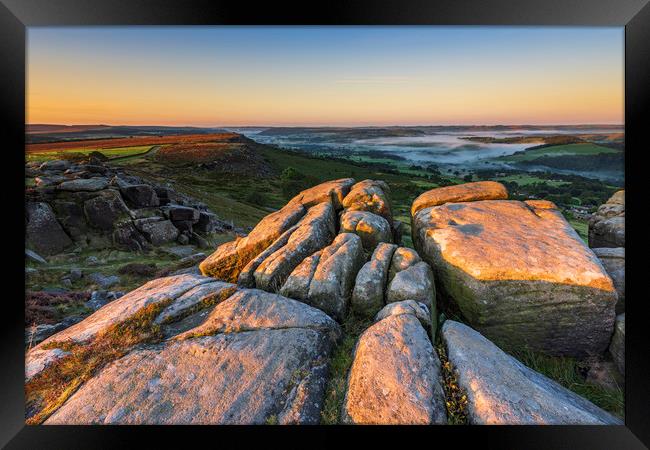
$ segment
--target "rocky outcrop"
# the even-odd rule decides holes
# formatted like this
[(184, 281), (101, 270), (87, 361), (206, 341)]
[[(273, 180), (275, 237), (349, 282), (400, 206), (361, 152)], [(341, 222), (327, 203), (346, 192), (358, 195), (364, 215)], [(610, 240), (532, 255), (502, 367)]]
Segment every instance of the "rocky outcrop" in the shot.
[(393, 235), (389, 222), (381, 216), (367, 211), (345, 211), (341, 217), (340, 224), (340, 228), (342, 232), (355, 233), (361, 238), (364, 249), (371, 253), (379, 243), (384, 242), (392, 243)]
[[(418, 253), (434, 268), (438, 287), (447, 301), (455, 304), (470, 324), (487, 337), (502, 345), (515, 348), (527, 347), (551, 354), (579, 356), (603, 353), (607, 348), (614, 324), (616, 296), (614, 285), (595, 255), (583, 242), (551, 202), (525, 202), (505, 200), (487, 200), (471, 201), (473, 197), (465, 196), (462, 203), (441, 203), (443, 195), (431, 193), (420, 198), (435, 198), (436, 206), (414, 207), (415, 214), (412, 219), (413, 240)], [(476, 195), (483, 198), (491, 192)]]
[(359, 271), (356, 278), (351, 299), (351, 308), (357, 315), (362, 316), (370, 317), (375, 314), (384, 306), (385, 302), (384, 294), (387, 282), (389, 267), (394, 253), (397, 246), (393, 244), (381, 243), (375, 249), (370, 260)]
[(588, 238), (589, 246), (594, 248), (605, 247), (625, 247), (625, 192), (622, 190), (617, 192), (604, 204), (599, 207), (595, 214), (593, 214), (588, 223)]
[[(26, 188), (27, 205), (40, 205), (38, 215), (33, 207), (28, 206), (26, 231), (29, 243), (38, 252), (48, 256), (60, 253), (69, 247), (99, 249), (115, 247), (137, 251), (177, 241), (205, 241), (205, 236), (196, 235), (197, 230), (205, 235), (216, 232), (223, 232), (233, 227), (221, 221), (202, 204), (167, 187), (157, 185), (115, 169), (98, 161), (92, 164), (50, 161), (37, 167), (29, 167), (26, 176), (34, 178), (37, 186)], [(184, 211), (189, 220), (178, 220), (178, 210)]]
[(601, 262), (608, 274), (612, 279), (617, 293), (618, 299), (616, 306), (616, 313), (619, 314), (625, 312), (625, 248), (594, 248), (592, 249)]
[(459, 386), (465, 390), (468, 400), (467, 413), (470, 424), (592, 424), (622, 424), (622, 421), (599, 408), (590, 402), (542, 375), (530, 369), (501, 350), (478, 332), (461, 323), (447, 320), (442, 327), (441, 335), (447, 350), (448, 359), (456, 375)]
[(164, 306), (154, 319), (154, 323), (166, 331), (161, 341), (137, 346), (103, 366), (78, 388), (44, 423), (52, 424), (315, 424), (319, 422), (328, 369), (328, 357), (331, 347), (341, 335), (340, 327), (324, 313), (301, 302), (255, 289), (236, 290), (234, 285), (195, 275), (184, 275), (155, 280), (107, 305), (75, 326), (56, 334), (28, 353), (26, 372), (28, 384), (37, 379), (40, 373), (65, 358), (70, 358), (70, 341), (89, 346), (114, 324), (128, 321), (149, 305), (159, 303)]
[(56, 218), (52, 209), (48, 204), (41, 202), (35, 202), (26, 204), (26, 245), (36, 252), (47, 256), (55, 254), (60, 252), (72, 245), (72, 241), (62, 228)]
[(377, 315), (382, 318), (362, 334), (357, 343), (342, 412), (342, 421), (346, 423), (363, 424), (444, 424), (447, 420), (443, 388), (441, 384), (440, 363), (427, 334), (416, 315), (411, 313), (412, 309), (408, 306), (402, 309), (388, 306), (389, 310), (384, 314)]
[(330, 201), (336, 210), (340, 210), (344, 199), (348, 193), (355, 180), (350, 178), (328, 181), (303, 191), (293, 198), (289, 203), (295, 203), (303, 205), (306, 209), (319, 203)]
[(617, 316), (614, 329), (614, 333), (609, 347), (609, 351), (620, 373), (625, 377), (625, 315), (624, 313)]

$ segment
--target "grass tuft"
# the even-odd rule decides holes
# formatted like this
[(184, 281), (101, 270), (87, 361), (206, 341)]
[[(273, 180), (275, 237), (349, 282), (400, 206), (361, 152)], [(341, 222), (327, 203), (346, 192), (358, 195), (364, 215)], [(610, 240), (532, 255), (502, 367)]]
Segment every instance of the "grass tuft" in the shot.
[(615, 415), (620, 418), (624, 418), (624, 393), (621, 388), (612, 389), (587, 383), (581, 374), (581, 367), (580, 362), (572, 358), (566, 357), (549, 356), (529, 350), (523, 350), (513, 354), (521, 363), (557, 382), (566, 388), (585, 398), (601, 408)]
[(441, 340), (439, 340), (436, 349), (441, 362), (441, 368), (443, 379), (443, 387), (445, 394), (445, 404), (447, 411), (448, 424), (455, 425), (463, 425), (468, 424), (467, 409), (468, 401), (467, 394), (463, 388), (458, 385), (456, 375), (452, 366), (448, 359), (445, 347)]
[(342, 324), (343, 337), (333, 350), (329, 366), (329, 378), (325, 393), (325, 399), (321, 415), (321, 424), (336, 424), (340, 423), (340, 414), (344, 399), (347, 385), (347, 376), (353, 361), (353, 357), (354, 349), (359, 337), (372, 323), (372, 319), (365, 319), (354, 316), (354, 314), (350, 312), (346, 317)]

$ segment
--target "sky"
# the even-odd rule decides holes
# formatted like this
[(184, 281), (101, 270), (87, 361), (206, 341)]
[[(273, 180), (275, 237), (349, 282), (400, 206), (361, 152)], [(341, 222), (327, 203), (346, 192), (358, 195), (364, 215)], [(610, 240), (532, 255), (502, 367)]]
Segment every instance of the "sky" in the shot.
[(490, 124), (623, 124), (624, 116), (624, 29), (620, 27), (444, 27), (438, 26), (394, 27), (32, 27), (27, 30), (27, 123), (141, 125), (243, 126), (328, 126)]

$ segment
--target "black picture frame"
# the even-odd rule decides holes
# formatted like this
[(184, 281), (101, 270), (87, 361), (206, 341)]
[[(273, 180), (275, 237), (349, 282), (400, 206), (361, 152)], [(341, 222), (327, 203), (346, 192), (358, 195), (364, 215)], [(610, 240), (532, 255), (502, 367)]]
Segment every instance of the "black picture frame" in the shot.
[[(100, 448), (129, 447), (141, 438), (148, 448), (171, 442), (179, 433), (186, 447), (205, 439), (211, 445), (252, 446), (251, 434), (269, 434), (265, 446), (276, 440), (290, 448), (316, 445), (337, 446), (350, 441), (352, 433), (369, 445), (374, 441), (417, 445), (410, 438), (413, 433), (427, 445), (460, 445), (474, 441), (483, 448), (508, 448), (633, 449), (650, 445), (650, 373), (646, 348), (649, 328), (642, 310), (641, 271), (647, 266), (641, 262), (641, 234), (643, 203), (643, 153), (649, 147), (644, 139), (650, 101), (650, 7), (647, 0), (507, 0), (365, 1), (288, 4), (268, 2), (257, 5), (242, 2), (206, 0), (0, 0), (0, 58), (3, 145), (7, 163), (3, 179), (11, 194), (2, 204), (2, 223), (8, 226), (3, 244), (6, 253), (2, 271), (6, 295), (2, 302), (0, 389), (0, 444), (12, 448)], [(517, 25), (625, 26), (625, 132), (626, 138), (625, 179), (627, 203), (627, 240), (633, 244), (627, 247), (628, 268), (626, 290), (632, 299), (627, 304), (625, 426), (578, 426), (422, 427), (405, 429), (401, 427), (198, 427), (24, 426), (24, 270), (17, 261), (24, 257), (19, 237), (24, 231), (24, 219), (19, 211), (24, 208), (23, 156), (17, 148), (24, 147), (25, 123), (26, 27), (36, 26), (153, 25)], [(409, 440), (403, 440), (408, 430)]]

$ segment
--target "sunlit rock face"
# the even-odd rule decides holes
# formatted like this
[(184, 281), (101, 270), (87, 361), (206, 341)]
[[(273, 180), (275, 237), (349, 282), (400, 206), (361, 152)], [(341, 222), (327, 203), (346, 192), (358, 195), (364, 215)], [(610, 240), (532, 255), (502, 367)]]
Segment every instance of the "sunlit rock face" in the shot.
[(278, 290), (295, 267), (314, 252), (320, 250), (331, 242), (336, 232), (334, 209), (329, 201), (311, 207), (308, 212), (288, 239), (286, 244), (266, 258), (257, 268), (254, 274), (255, 286), (261, 289), (274, 292)]
[[(274, 245), (274, 253), (287, 244), (296, 228), (292, 228), (306, 215), (311, 208), (321, 204), (330, 204), (334, 211), (341, 210), (343, 199), (347, 194), (354, 183), (352, 178), (329, 181), (313, 187), (302, 192), (296, 196), (281, 209), (263, 218), (247, 236), (224, 244), (217, 248), (215, 252), (203, 261), (200, 266), (201, 274), (226, 281), (236, 283), (242, 273), (242, 285), (252, 287), (254, 274), (264, 262), (256, 258), (269, 247)], [(279, 288), (282, 284), (277, 281), (274, 273), (267, 278), (280, 284), (274, 288)], [(265, 276), (260, 275), (263, 284), (269, 282)], [(283, 269), (278, 272), (284, 275), (287, 265), (283, 265)], [(332, 230), (336, 226), (331, 224)], [(327, 245), (326, 241), (321, 247)]]
[(55, 424), (319, 424), (327, 375), (327, 362), (331, 347), (340, 335), (339, 326), (324, 313), (300, 302), (255, 289), (239, 291), (215, 307), (202, 325), (161, 343), (138, 348), (108, 365), (83, 385), (44, 423)]
[(623, 424), (620, 420), (581, 397), (546, 377), (530, 369), (504, 352), (478, 332), (465, 325), (448, 319), (442, 327), (441, 335), (447, 350), (448, 359), (456, 374), (459, 386), (465, 390), (468, 400), (467, 411), (470, 424), (594, 424)]
[(422, 260), (416, 251), (412, 249), (405, 247), (398, 247), (395, 252), (392, 259), (390, 264), (388, 277), (388, 281), (391, 281), (396, 274), (400, 271), (404, 270), (422, 261)]
[(625, 191), (621, 190), (616, 192), (606, 203), (600, 206), (590, 219), (588, 225), (588, 236), (589, 246), (594, 248), (603, 247), (625, 247)]
[(378, 315), (379, 321), (369, 328), (361, 335), (355, 350), (354, 361), (350, 370), (349, 381), (341, 417), (343, 422), (357, 424), (446, 424), (446, 408), (440, 373), (440, 363), (425, 329), (415, 314), (422, 306), (407, 305), (403, 308), (396, 307), (397, 303), (384, 308)]
[(454, 302), (471, 325), (489, 338), (500, 344), (517, 348), (527, 347), (551, 354), (580, 356), (601, 353), (606, 349), (613, 329), (616, 295), (612, 281), (595, 255), (582, 241), (551, 202), (524, 202), (504, 200), (481, 200), (442, 204), (419, 209), (412, 219), (413, 239), (419, 254), (433, 267), (438, 285), (447, 301)]
[(287, 230), (298, 222), (306, 214), (306, 209), (301, 203), (290, 203), (281, 209), (263, 218), (253, 230), (246, 237), (223, 244), (211, 255), (202, 262), (199, 267), (203, 275), (210, 276), (229, 282), (236, 282), (240, 273), (246, 265), (269, 246)]
[(355, 182), (353, 178), (344, 178), (325, 182), (301, 192), (288, 203), (296, 203), (301, 204), (307, 208), (323, 202), (330, 201), (336, 210), (342, 209), (343, 200), (350, 191), (350, 189)]
[(479, 182), (469, 183), (459, 185), (449, 186), (431, 190), (423, 193), (414, 200), (412, 205), (411, 212), (413, 216), (419, 211), (425, 208), (431, 207), (453, 202), (465, 202), (483, 200), (490, 200), (505, 199), (509, 196), (506, 189), (501, 183), (490, 181), (483, 181)]
[(393, 235), (389, 222), (381, 216), (367, 211), (345, 211), (341, 217), (340, 224), (340, 228), (342, 232), (355, 233), (361, 238), (363, 246), (368, 252), (372, 252), (379, 243), (384, 242), (392, 243)]
[(380, 180), (365, 180), (353, 185), (349, 193), (343, 200), (343, 207), (349, 211), (367, 211), (383, 217), (388, 223), (392, 223), (392, 211), (389, 197), (390, 189), (386, 183)]

